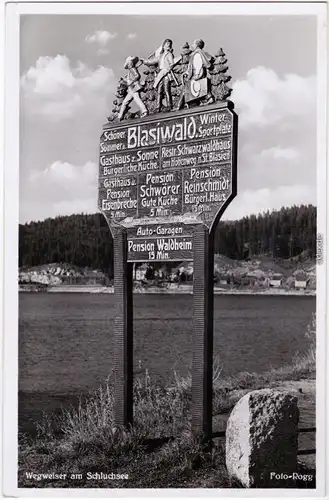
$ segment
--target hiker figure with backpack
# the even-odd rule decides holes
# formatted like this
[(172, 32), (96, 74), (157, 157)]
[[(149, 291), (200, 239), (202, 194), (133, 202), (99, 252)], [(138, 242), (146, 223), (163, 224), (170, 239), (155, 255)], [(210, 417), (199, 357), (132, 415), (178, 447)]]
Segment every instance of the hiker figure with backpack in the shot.
[(126, 77), (122, 79), (127, 87), (127, 94), (122, 102), (120, 110), (118, 116), (119, 120), (122, 120), (127, 110), (128, 106), (131, 101), (134, 101), (140, 109), (141, 115), (139, 116), (143, 117), (147, 115), (148, 111), (139, 94), (143, 87), (140, 81), (141, 76), (138, 70), (138, 66), (137, 65), (140, 61), (138, 57), (128, 56), (125, 62), (124, 68), (129, 70)]
[(196, 101), (205, 100), (204, 104), (210, 104), (214, 102), (214, 98), (211, 92), (210, 83), (208, 76), (208, 72), (211, 67), (213, 58), (204, 49), (204, 41), (201, 39), (196, 39), (191, 46), (193, 51), (191, 55), (187, 70), (183, 75), (182, 85), (183, 84), (182, 92), (176, 107), (176, 111), (183, 108), (185, 104), (189, 105), (191, 102)]

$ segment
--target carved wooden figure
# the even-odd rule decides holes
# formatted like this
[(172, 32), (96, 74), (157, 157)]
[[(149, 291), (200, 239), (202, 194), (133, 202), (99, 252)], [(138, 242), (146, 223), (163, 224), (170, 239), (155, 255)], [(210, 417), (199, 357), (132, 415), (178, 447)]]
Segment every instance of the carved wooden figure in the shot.
[(122, 120), (128, 108), (128, 106), (131, 101), (135, 101), (135, 102), (140, 109), (141, 117), (146, 116), (148, 113), (147, 109), (141, 98), (139, 94), (143, 87), (140, 81), (141, 76), (136, 66), (139, 61), (139, 57), (133, 57), (129, 56), (126, 60), (124, 67), (126, 69), (128, 69), (128, 74), (123, 80), (127, 86), (127, 93), (122, 103), (118, 116), (119, 120)]
[(193, 51), (190, 57), (188, 66), (186, 71), (183, 75), (183, 79), (184, 85), (177, 106), (177, 110), (181, 109), (184, 105), (196, 101), (200, 102), (201, 98), (205, 101), (204, 104), (210, 104), (214, 102), (214, 98), (211, 92), (211, 83), (208, 77), (208, 71), (212, 68), (213, 58), (211, 55), (204, 51), (204, 42), (202, 39), (198, 39), (193, 42), (192, 49)]
[(162, 46), (157, 49), (151, 57), (145, 60), (141, 59), (144, 64), (148, 66), (152, 66), (157, 65), (159, 70), (154, 81), (154, 87), (157, 91), (157, 106), (156, 110), (157, 112), (161, 111), (163, 98), (165, 96), (168, 109), (172, 109), (172, 95), (171, 88), (172, 82), (178, 83), (173, 72), (174, 67), (179, 61), (181, 57), (174, 59), (172, 40), (167, 39), (163, 42)]
[[(172, 40), (166, 39), (160, 47), (145, 60), (136, 58), (128, 58), (125, 67), (129, 70), (127, 76), (119, 80), (113, 103), (112, 113), (108, 118), (109, 123), (118, 120), (139, 118), (147, 114), (152, 115), (161, 111), (180, 110), (185, 107), (191, 108), (200, 105), (210, 104), (214, 102), (226, 101), (230, 95), (231, 91), (227, 84), (231, 77), (227, 73), (228, 68), (226, 56), (222, 49), (216, 52), (214, 56), (204, 50), (204, 42), (201, 38), (193, 41), (192, 50), (187, 42), (183, 46), (179, 57), (174, 58)], [(141, 83), (138, 69), (143, 63), (148, 67), (144, 69), (145, 81)], [(134, 100), (139, 108), (139, 111), (130, 110), (129, 103)], [(132, 87), (127, 85), (127, 79), (131, 72)], [(133, 60), (132, 67), (128, 69), (128, 60)]]

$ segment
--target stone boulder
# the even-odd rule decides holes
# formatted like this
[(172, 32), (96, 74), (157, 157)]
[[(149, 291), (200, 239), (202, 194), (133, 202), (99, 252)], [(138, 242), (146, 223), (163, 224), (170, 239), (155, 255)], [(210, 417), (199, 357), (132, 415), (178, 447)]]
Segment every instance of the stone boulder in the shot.
[(281, 488), (294, 487), (295, 483), (294, 478), (297, 471), (298, 433), (299, 412), (297, 404), (297, 398), (288, 393), (270, 389), (264, 389), (251, 392), (242, 397), (234, 407), (228, 420), (226, 432), (226, 465), (229, 474), (247, 488)]

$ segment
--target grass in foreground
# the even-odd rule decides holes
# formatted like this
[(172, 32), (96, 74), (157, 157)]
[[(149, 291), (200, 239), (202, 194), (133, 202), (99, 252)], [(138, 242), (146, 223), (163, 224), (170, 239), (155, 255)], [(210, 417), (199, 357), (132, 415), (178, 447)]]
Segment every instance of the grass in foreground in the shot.
[[(175, 384), (169, 388), (162, 388), (154, 382), (146, 370), (144, 377), (136, 380), (134, 386), (134, 427), (127, 431), (114, 427), (114, 405), (112, 375), (103, 385), (76, 408), (63, 411), (61, 416), (54, 419), (45, 418), (38, 426), (37, 438), (33, 439), (23, 435), (19, 437), (19, 487), (120, 488), (164, 488), (200, 487), (213, 488), (238, 487), (228, 476), (225, 466), (225, 455), (222, 440), (215, 442), (211, 453), (206, 452), (191, 434), (191, 376), (183, 378), (175, 374)], [(241, 373), (234, 377), (221, 380), (221, 371), (215, 362), (213, 381), (213, 414), (228, 413), (241, 396), (241, 391), (269, 387), (283, 381), (315, 378), (315, 317), (307, 333), (314, 341), (306, 356), (297, 355), (291, 365), (260, 374), (250, 373)], [(27, 473), (42, 473), (67, 474), (63, 479), (29, 479)], [(128, 474), (128, 478), (119, 480), (96, 478), (95, 473)], [(163, 444), (161, 438), (176, 436), (176, 440), (170, 440)]]
[[(112, 383), (111, 379), (76, 409), (65, 410), (56, 421), (45, 420), (38, 426), (38, 436), (34, 441), (21, 437), (19, 456), (19, 487), (126, 487), (142, 488), (183, 487), (231, 487), (232, 483), (227, 474), (225, 467), (223, 443), (217, 443), (211, 453), (207, 453), (192, 436), (190, 430), (190, 404), (188, 395), (181, 391), (181, 387), (175, 386), (169, 390), (158, 387), (146, 372), (144, 378), (136, 381), (134, 388), (134, 427), (129, 431), (114, 428)], [(53, 472), (67, 474), (66, 479), (56, 480), (28, 478), (26, 472)], [(96, 478), (93, 474), (100, 473), (128, 474), (129, 479), (115, 480)], [(171, 440), (157, 447), (156, 439), (176, 435), (176, 440)], [(81, 473), (82, 479), (71, 479), (70, 475)]]

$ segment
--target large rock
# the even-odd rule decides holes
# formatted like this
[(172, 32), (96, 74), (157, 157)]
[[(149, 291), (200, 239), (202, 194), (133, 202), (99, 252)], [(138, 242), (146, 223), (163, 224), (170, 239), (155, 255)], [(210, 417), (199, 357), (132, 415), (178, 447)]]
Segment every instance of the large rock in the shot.
[(229, 474), (240, 482), (244, 486), (250, 488), (270, 488), (295, 487), (294, 474), (297, 470), (298, 432), (299, 411), (297, 404), (297, 398), (287, 393), (269, 389), (264, 389), (251, 392), (242, 397), (235, 406), (228, 420), (226, 432), (226, 464)]

